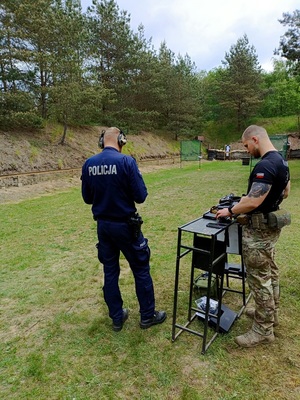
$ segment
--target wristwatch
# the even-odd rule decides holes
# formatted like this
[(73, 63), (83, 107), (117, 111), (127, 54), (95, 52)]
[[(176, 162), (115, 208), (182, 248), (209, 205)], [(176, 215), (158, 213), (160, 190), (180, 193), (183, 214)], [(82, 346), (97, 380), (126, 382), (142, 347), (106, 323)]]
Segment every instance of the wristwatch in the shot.
[(228, 210), (231, 215), (233, 215), (234, 214), (232, 210), (233, 206), (234, 205), (232, 205), (228, 207)]

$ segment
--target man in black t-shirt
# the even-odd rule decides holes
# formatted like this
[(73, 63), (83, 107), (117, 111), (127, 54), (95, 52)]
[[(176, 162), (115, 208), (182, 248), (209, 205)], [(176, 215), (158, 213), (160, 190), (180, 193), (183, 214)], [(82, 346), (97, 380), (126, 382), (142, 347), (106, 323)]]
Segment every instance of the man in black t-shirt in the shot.
[(270, 227), (265, 223), (255, 224), (256, 220), (265, 221), (266, 214), (279, 209), (279, 204), (288, 196), (290, 189), (290, 177), (288, 165), (271, 142), (265, 129), (255, 125), (251, 125), (244, 132), (242, 136), (243, 143), (248, 152), (253, 156), (261, 159), (256, 165), (250, 175), (249, 180), (247, 194), (243, 196), (238, 204), (218, 211), (215, 218), (227, 217), (242, 213), (248, 215), (249, 223), (243, 227), (242, 243), (243, 257), (247, 272), (247, 280), (255, 302), (255, 309), (246, 310), (247, 315), (253, 318), (252, 329), (246, 333), (235, 338), (236, 343), (243, 347), (253, 347), (257, 345), (270, 343), (275, 340), (273, 329), (278, 323), (279, 297), (279, 271), (274, 259), (275, 245), (279, 237), (281, 229), (277, 227)]

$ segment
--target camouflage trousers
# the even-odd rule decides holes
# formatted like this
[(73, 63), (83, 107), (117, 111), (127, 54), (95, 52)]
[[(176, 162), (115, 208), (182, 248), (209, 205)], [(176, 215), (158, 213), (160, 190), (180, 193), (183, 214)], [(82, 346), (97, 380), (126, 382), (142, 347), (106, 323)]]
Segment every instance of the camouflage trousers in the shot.
[(254, 298), (255, 304), (255, 314), (252, 329), (256, 332), (263, 335), (267, 335), (273, 332), (274, 314), (275, 309), (278, 310), (280, 293), (279, 284), (279, 270), (277, 265), (274, 260), (276, 243), (280, 235), (281, 230), (267, 227), (262, 230), (256, 229), (246, 224), (243, 228), (242, 242), (243, 254), (243, 260), (246, 268), (248, 284)]

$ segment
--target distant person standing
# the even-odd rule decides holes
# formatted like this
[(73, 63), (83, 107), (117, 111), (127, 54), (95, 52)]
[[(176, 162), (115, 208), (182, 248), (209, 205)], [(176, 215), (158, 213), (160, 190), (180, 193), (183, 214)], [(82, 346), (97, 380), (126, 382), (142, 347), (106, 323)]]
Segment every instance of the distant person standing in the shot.
[(99, 154), (91, 157), (84, 164), (82, 170), (82, 196), (86, 204), (92, 204), (93, 217), (97, 221), (98, 249), (98, 257), (104, 268), (104, 284), (103, 288), (104, 298), (109, 310), (109, 315), (112, 320), (114, 331), (120, 331), (128, 317), (128, 309), (123, 308), (123, 301), (119, 286), (120, 264), (119, 265), (120, 252), (122, 252), (129, 264), (134, 276), (136, 293), (140, 308), (140, 328), (145, 329), (165, 321), (167, 314), (163, 311), (156, 311), (153, 282), (150, 273), (150, 251), (147, 240), (141, 231), (142, 219), (137, 213), (135, 203), (143, 203), (147, 196), (147, 189), (135, 160), (130, 156), (122, 154), (122, 148), (126, 143), (127, 139), (123, 132), (112, 126), (102, 133), (99, 140), (99, 146), (104, 150)]
[(231, 146), (229, 145), (225, 145), (225, 155), (226, 159), (229, 159), (230, 158), (230, 154)]
[(252, 328), (246, 333), (235, 338), (236, 343), (242, 347), (252, 347), (262, 344), (268, 344), (275, 340), (273, 329), (279, 322), (279, 269), (274, 259), (275, 247), (280, 235), (281, 227), (268, 225), (268, 213), (278, 210), (281, 202), (290, 194), (290, 177), (289, 168), (287, 163), (273, 145), (265, 129), (255, 125), (251, 125), (244, 132), (242, 136), (242, 142), (248, 152), (256, 158), (262, 157), (252, 170), (249, 178), (247, 195), (243, 196), (238, 204), (219, 210), (216, 215), (217, 218), (226, 217), (243, 213), (248, 216), (248, 223), (243, 226), (242, 241), (242, 251), (247, 273), (247, 280), (255, 302), (255, 308), (246, 310), (246, 314), (253, 319)]

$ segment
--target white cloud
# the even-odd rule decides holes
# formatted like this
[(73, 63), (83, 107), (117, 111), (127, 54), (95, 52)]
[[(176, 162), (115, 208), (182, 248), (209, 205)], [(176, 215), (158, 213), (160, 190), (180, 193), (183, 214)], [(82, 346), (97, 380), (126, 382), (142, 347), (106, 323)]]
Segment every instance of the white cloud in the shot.
[[(220, 66), (225, 54), (236, 41), (246, 33), (250, 44), (255, 47), (259, 61), (263, 68), (268, 70), (272, 69), (272, 60), (275, 48), (278, 47), (280, 38), (286, 30), (278, 21), (282, 16), (283, 12), (292, 12), (299, 7), (299, 2), (295, 0), (276, 1), (272, 0), (212, 0), (208, 1), (200, 0), (117, 0), (120, 9), (128, 11), (131, 17), (132, 30), (137, 31), (138, 24), (142, 23), (145, 28), (145, 36), (148, 40), (151, 36), (153, 44), (157, 50), (162, 42), (166, 41), (167, 47), (177, 54), (185, 55), (187, 53), (195, 63), (198, 69), (208, 70)], [(83, 7), (90, 4), (92, 0), (81, 0)]]

